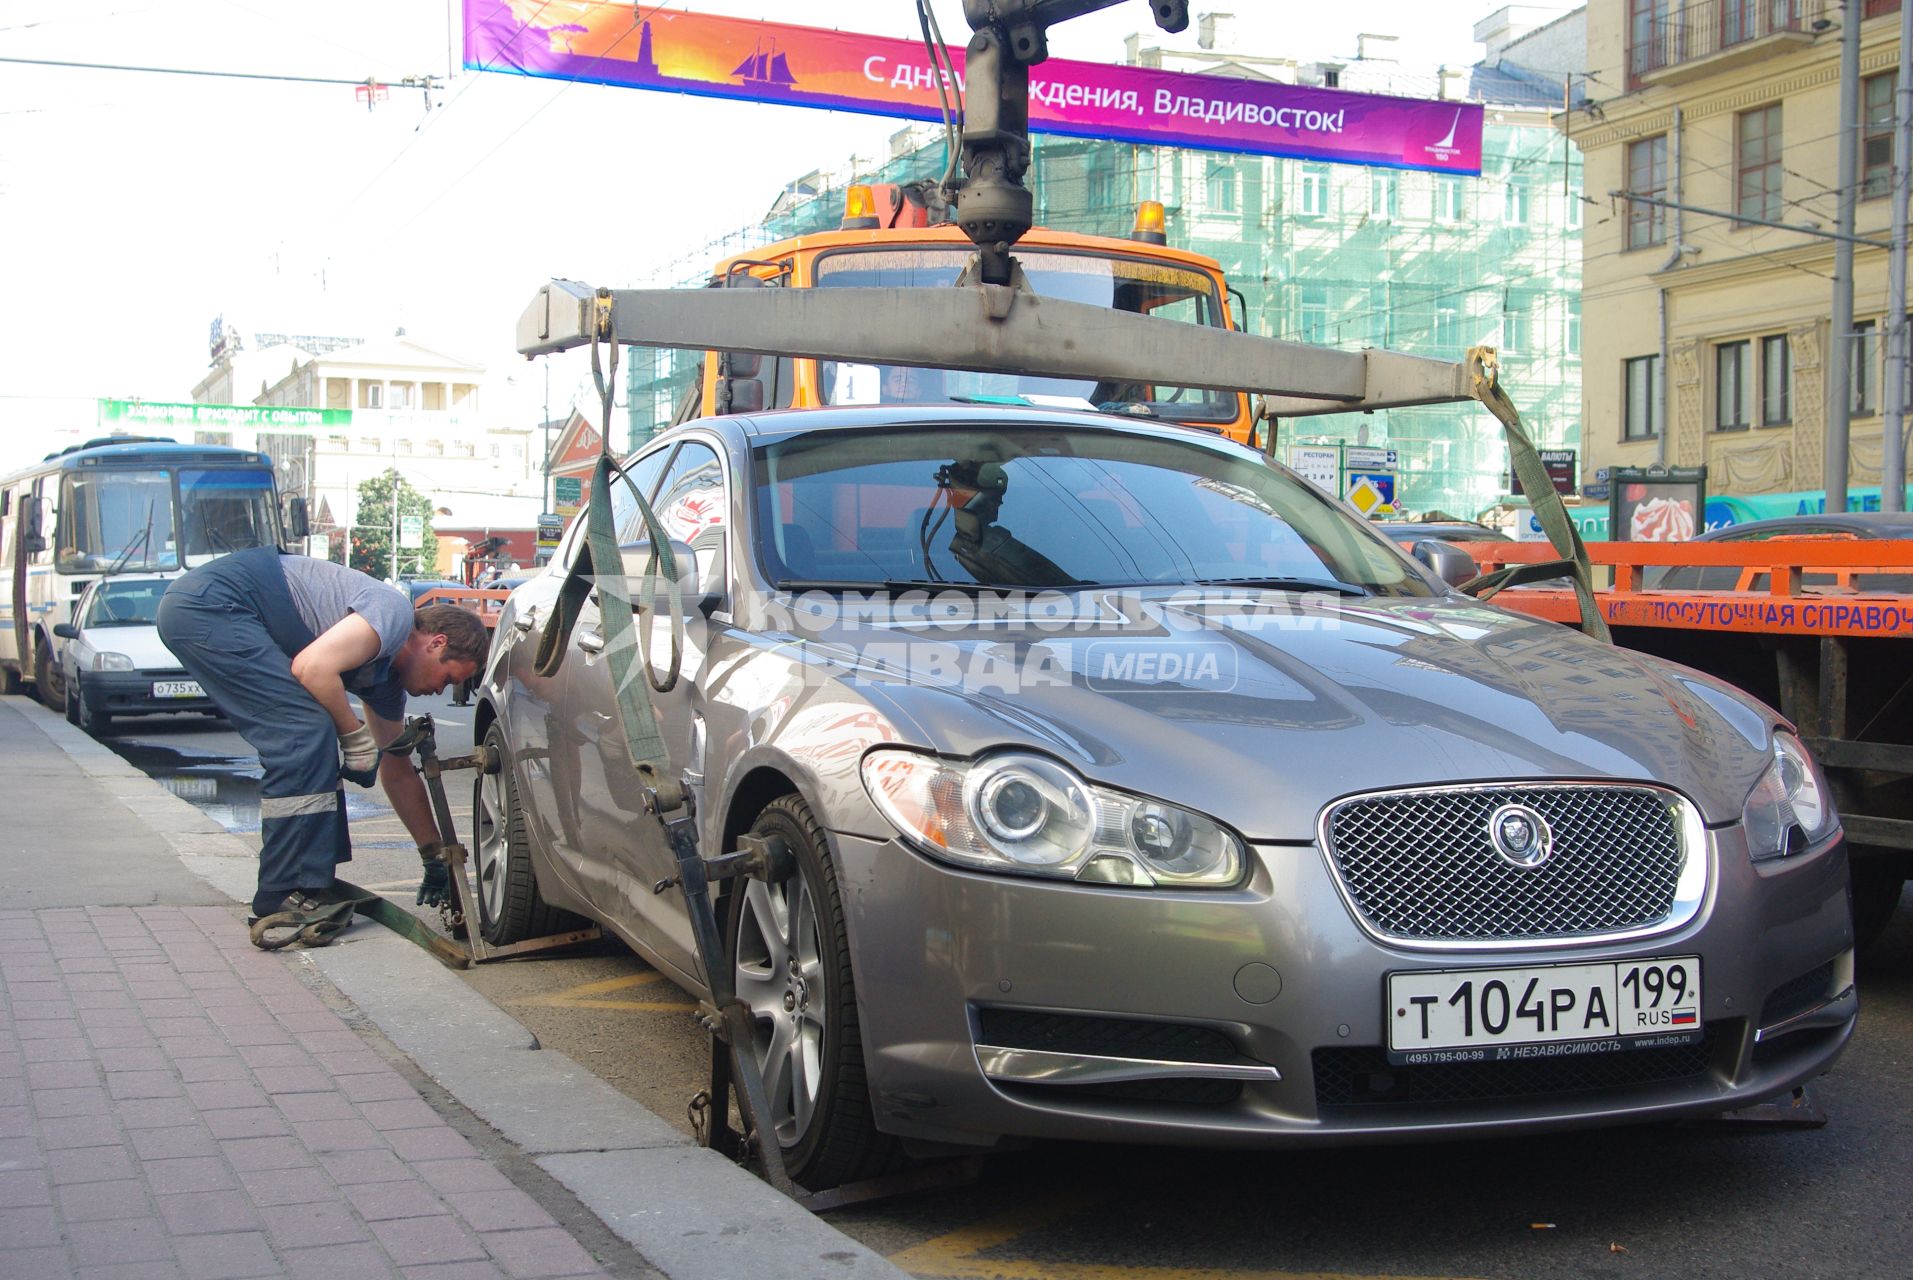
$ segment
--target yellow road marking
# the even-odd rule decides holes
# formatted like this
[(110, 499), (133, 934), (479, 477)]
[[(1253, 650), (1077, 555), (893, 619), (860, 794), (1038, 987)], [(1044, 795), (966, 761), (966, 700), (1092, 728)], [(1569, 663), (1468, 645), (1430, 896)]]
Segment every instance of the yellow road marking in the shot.
[(696, 1009), (696, 1003), (687, 1001), (650, 1001), (598, 998), (610, 993), (669, 981), (659, 974), (650, 972), (595, 981), (550, 994), (510, 999), (504, 1003), (527, 1006), (651, 1012), (690, 1012)]
[(946, 1234), (888, 1257), (893, 1264), (925, 1280), (1434, 1280), (1438, 1278), (1334, 1272), (1300, 1272), (1198, 1267), (1113, 1266), (1100, 1264), (978, 1256), (1066, 1216), (1096, 1206), (1087, 1196), (1059, 1196), (1030, 1208), (1015, 1210)]

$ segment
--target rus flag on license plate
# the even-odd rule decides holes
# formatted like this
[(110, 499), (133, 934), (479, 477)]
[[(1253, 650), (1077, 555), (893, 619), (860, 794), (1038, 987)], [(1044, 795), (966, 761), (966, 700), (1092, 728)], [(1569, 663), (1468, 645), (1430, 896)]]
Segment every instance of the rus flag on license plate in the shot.
[(1697, 1024), (1697, 1012), (1693, 1010), (1673, 1011), (1670, 1020), (1672, 1026), (1689, 1026)]

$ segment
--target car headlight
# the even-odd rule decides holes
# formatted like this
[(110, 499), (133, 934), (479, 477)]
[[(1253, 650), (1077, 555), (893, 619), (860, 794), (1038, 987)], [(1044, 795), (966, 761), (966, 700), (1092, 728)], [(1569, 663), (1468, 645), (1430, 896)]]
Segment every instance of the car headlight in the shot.
[(131, 671), (135, 669), (134, 664), (128, 656), (113, 652), (97, 651), (92, 656), (90, 669), (97, 671)]
[(1240, 840), (1210, 818), (1164, 802), (1096, 786), (1049, 758), (1025, 752), (997, 752), (972, 761), (947, 760), (913, 751), (882, 749), (868, 753), (862, 763), (862, 777), (871, 799), (910, 843), (935, 858), (974, 869), (1134, 887), (1215, 887), (1233, 885), (1242, 878), (1246, 858)]
[(1773, 762), (1750, 792), (1742, 816), (1752, 859), (1759, 861), (1802, 851), (1829, 837), (1838, 828), (1838, 819), (1827, 784), (1806, 749), (1792, 734), (1776, 730), (1773, 739)]

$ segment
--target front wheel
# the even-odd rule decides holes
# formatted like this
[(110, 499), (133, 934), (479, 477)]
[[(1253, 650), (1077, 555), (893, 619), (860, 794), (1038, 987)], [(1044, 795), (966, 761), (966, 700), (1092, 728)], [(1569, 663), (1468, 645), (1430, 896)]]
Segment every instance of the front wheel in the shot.
[(110, 713), (90, 708), (85, 700), (79, 679), (75, 678), (62, 682), (65, 686), (64, 706), (67, 719), (86, 733), (96, 738), (104, 737), (111, 732), (114, 722)]
[(493, 767), (479, 772), (474, 791), (474, 842), (473, 861), (480, 928), (486, 942), (497, 947), (578, 928), (582, 923), (570, 913), (550, 906), (543, 901), (534, 875), (524, 815), (508, 761), (504, 731), (495, 723), (488, 729), (484, 742)]
[(747, 880), (728, 900), (727, 939), (738, 997), (751, 1009), (754, 1032), (751, 1048), (764, 1079), (772, 1115), (763, 1119), (780, 1143), (791, 1178), (814, 1191), (876, 1175), (892, 1162), (895, 1143), (876, 1129), (865, 1073), (848, 938), (836, 873), (822, 828), (800, 797), (791, 794), (769, 804), (752, 827), (755, 835), (780, 838), (793, 853), (794, 870), (782, 881)]
[(48, 646), (43, 640), (35, 643), (34, 664), (35, 697), (50, 710), (62, 710), (61, 701), (56, 699), (51, 658)]

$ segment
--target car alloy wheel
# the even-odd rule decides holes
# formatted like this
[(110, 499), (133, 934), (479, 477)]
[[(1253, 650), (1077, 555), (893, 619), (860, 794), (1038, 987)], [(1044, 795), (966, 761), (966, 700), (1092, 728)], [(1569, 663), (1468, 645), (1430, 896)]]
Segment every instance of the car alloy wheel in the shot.
[(754, 1030), (752, 1050), (763, 1076), (772, 1114), (764, 1119), (783, 1149), (789, 1174), (800, 1184), (818, 1190), (880, 1173), (894, 1159), (895, 1143), (876, 1129), (865, 1075), (845, 917), (824, 831), (801, 798), (792, 794), (770, 803), (753, 826), (753, 834), (781, 839), (791, 851), (793, 870), (780, 881), (747, 880), (728, 898), (727, 939), (738, 997), (750, 1008)]
[(495, 947), (580, 927), (576, 916), (545, 904), (535, 879), (524, 815), (512, 774), (503, 730), (496, 723), (489, 728), (484, 739), (491, 765), (477, 773), (473, 803), (473, 869), (482, 937)]

